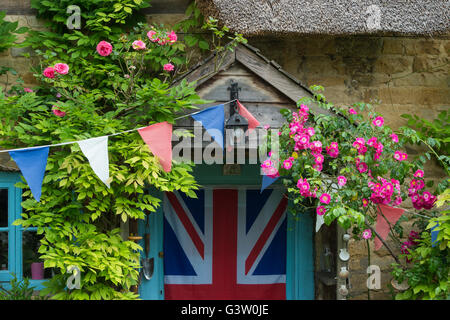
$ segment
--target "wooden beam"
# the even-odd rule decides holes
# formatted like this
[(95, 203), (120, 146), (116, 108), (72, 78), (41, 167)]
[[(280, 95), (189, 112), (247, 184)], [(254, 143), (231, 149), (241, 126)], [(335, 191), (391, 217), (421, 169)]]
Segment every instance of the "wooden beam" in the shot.
[[(266, 81), (296, 103), (300, 98), (307, 97), (312, 97), (312, 93), (308, 90), (304, 88), (297, 83), (293, 81), (291, 77), (286, 76), (285, 71), (281, 72), (279, 68), (275, 67), (273, 63), (269, 63), (247, 48), (243, 46), (239, 46), (235, 49), (236, 55), (236, 60), (248, 68), (257, 75)], [(317, 103), (310, 103), (309, 108), (313, 114), (318, 114), (335, 115), (331, 111), (321, 108)]]

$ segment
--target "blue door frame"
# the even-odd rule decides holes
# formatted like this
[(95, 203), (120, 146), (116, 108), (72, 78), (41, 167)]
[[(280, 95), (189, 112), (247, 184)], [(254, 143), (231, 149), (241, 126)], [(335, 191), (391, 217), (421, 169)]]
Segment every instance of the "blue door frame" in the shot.
[[(313, 242), (313, 216), (307, 213), (295, 218), (288, 211), (287, 240), (287, 253), (286, 296), (288, 300), (314, 300), (314, 265)], [(149, 219), (150, 243), (150, 250), (149, 257), (154, 257), (154, 273), (151, 279), (147, 280), (143, 277), (139, 289), (140, 297), (145, 300), (160, 300), (164, 299), (163, 239), (163, 213), (161, 205), (155, 213), (150, 214)], [(241, 165), (241, 175), (230, 175), (224, 176), (222, 171), (223, 165), (195, 165), (193, 174), (200, 185), (229, 186), (235, 186), (244, 185), (253, 186), (260, 188), (261, 182), (260, 167), (257, 165)], [(139, 221), (138, 226), (138, 231), (141, 236), (145, 233), (146, 224), (145, 221)], [(154, 196), (163, 199), (162, 192), (150, 192)], [(143, 246), (143, 240), (139, 243)]]

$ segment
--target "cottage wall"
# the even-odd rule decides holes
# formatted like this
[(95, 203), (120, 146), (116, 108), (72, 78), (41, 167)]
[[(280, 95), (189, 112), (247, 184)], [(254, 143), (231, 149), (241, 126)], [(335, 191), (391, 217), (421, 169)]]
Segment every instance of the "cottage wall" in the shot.
[[(304, 85), (320, 84), (326, 88), (325, 94), (328, 100), (338, 105), (348, 105), (358, 101), (371, 102), (378, 100), (377, 110), (383, 114), (388, 125), (397, 128), (407, 123), (400, 114), (408, 113), (431, 119), (450, 104), (449, 72), (450, 37), (431, 38), (380, 36), (346, 36), (324, 37), (299, 36), (295, 38), (249, 38), (249, 44), (260, 49), (262, 54), (278, 63), (282, 68), (301, 80)], [(351, 258), (349, 262), (350, 278), (350, 299), (367, 299), (366, 270), (368, 263), (367, 248), (364, 242), (351, 240), (348, 245)], [(24, 86), (32, 87), (36, 82), (30, 69), (32, 60), (20, 56), (26, 49), (14, 48), (0, 54), (0, 65), (14, 67), (25, 82)], [(384, 247), (375, 253), (371, 242), (371, 263), (379, 266), (382, 272), (381, 281), (381, 290), (371, 291), (371, 297), (377, 299), (387, 299), (391, 298), (387, 285), (391, 280), (389, 272), (392, 259)], [(148, 21), (169, 24), (179, 21), (182, 17), (186, 2), (180, 0), (183, 4), (176, 12), (160, 9), (157, 14), (149, 14)], [(11, 10), (8, 19), (33, 28), (42, 28), (42, 22), (37, 21), (29, 10)], [(442, 177), (442, 172), (435, 163), (425, 169), (426, 176), (438, 179)], [(12, 165), (7, 157), (0, 156), (0, 164)], [(0, 1), (0, 10), (3, 4), (13, 6), (14, 1)], [(412, 155), (419, 150), (411, 148), (408, 153)], [(4, 76), (0, 80), (3, 86), (6, 80)], [(21, 1), (20, 5), (27, 6), (26, 1)], [(319, 298), (326, 298), (326, 294), (321, 296), (319, 291)], [(407, 202), (404, 207), (411, 207)]]
[[(399, 116), (405, 113), (413, 114), (432, 120), (441, 111), (449, 108), (450, 103), (449, 74), (450, 66), (449, 62), (450, 42), (448, 37), (433, 39), (406, 37), (352, 36), (341, 37), (303, 37), (284, 39), (253, 38), (248, 42), (253, 46), (259, 48), (262, 54), (281, 65), (286, 70), (296, 77), (305, 85), (319, 84), (325, 87), (325, 95), (327, 99), (339, 106), (347, 106), (356, 102), (378, 103), (375, 109), (383, 114), (387, 125), (395, 129), (406, 124), (406, 120)], [(367, 289), (366, 285), (368, 261), (367, 247), (364, 241), (349, 240), (348, 248), (351, 257), (348, 264), (350, 273), (349, 279), (350, 285), (348, 299), (367, 299)], [(390, 265), (395, 261), (384, 247), (377, 251), (373, 250), (373, 240), (370, 244), (370, 264), (379, 266), (381, 270), (381, 290), (371, 290), (371, 299), (390, 299), (391, 295), (387, 285), (391, 282)], [(444, 176), (443, 172), (435, 162), (426, 166), (425, 176), (439, 181)], [(409, 155), (415, 156), (421, 151), (414, 147), (407, 150)], [(411, 223), (406, 222), (405, 227), (405, 235), (411, 228)], [(393, 241), (386, 241), (391, 248), (397, 247)], [(411, 202), (405, 202), (404, 208), (412, 208)]]

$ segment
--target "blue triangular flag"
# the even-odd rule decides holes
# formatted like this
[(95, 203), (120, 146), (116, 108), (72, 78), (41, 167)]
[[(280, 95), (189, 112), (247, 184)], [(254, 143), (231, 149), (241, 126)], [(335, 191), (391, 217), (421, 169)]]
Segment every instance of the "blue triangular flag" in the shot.
[(28, 184), (34, 197), (38, 202), (40, 201), (42, 184), (46, 167), (49, 150), (49, 147), (39, 147), (41, 148), (36, 148), (17, 151), (10, 151), (9, 153), (18, 166), (21, 172)]
[(262, 181), (262, 185), (261, 188), (260, 193), (269, 186), (276, 181), (279, 177), (272, 178), (266, 175), (263, 175)]
[(437, 221), (435, 226), (434, 226), (430, 229), (431, 233), (431, 239), (432, 247), (434, 247), (439, 243), (434, 243), (436, 242), (439, 231), (435, 231), (433, 230), (439, 226), (439, 224)]
[(191, 115), (194, 120), (201, 122), (203, 126), (210, 135), (221, 147), (223, 149), (224, 125), (224, 105), (223, 104), (208, 108), (198, 113)]

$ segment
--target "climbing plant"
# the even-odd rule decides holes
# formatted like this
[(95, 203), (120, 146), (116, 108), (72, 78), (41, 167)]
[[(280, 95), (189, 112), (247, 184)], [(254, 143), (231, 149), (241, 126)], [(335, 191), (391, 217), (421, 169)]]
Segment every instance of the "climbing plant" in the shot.
[[(174, 30), (158, 25), (146, 25), (139, 10), (148, 6), (150, 1), (136, 0), (90, 1), (47, 1), (32, 1), (32, 7), (38, 11), (38, 17), (49, 18), (46, 31), (31, 30), (25, 43), (32, 48), (39, 59), (39, 65), (32, 67), (40, 85), (15, 96), (0, 92), (0, 146), (4, 148), (30, 147), (85, 139), (112, 134), (162, 121), (174, 123), (176, 115), (205, 102), (196, 95), (194, 84), (182, 81), (173, 86), (172, 81), (179, 70), (186, 68), (186, 45)], [(97, 178), (77, 144), (51, 147), (39, 204), (33, 197), (25, 181), (16, 185), (23, 189), (23, 216), (13, 224), (25, 227), (37, 227), (37, 233), (42, 236), (39, 252), (46, 268), (53, 268), (55, 275), (46, 283), (42, 295), (50, 294), (53, 299), (136, 299), (137, 295), (129, 289), (138, 283), (140, 246), (131, 241), (124, 241), (120, 234), (119, 223), (134, 219), (143, 219), (160, 205), (160, 200), (148, 193), (150, 187), (164, 192), (178, 190), (194, 198), (198, 186), (193, 178), (191, 164), (174, 162), (171, 172), (165, 172), (136, 131), (109, 137), (110, 188)], [(66, 271), (74, 265), (82, 272), (80, 288), (67, 289), (67, 284), (70, 274)], [(71, 13), (67, 9), (69, 5), (78, 7), (81, 18), (79, 28), (66, 28)]]

